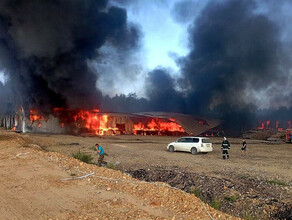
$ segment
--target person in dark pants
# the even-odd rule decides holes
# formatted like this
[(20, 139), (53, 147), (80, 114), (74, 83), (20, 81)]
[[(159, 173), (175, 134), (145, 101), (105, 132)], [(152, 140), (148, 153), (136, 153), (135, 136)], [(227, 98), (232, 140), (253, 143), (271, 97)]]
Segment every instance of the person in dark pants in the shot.
[(223, 159), (225, 160), (227, 156), (227, 159), (229, 159), (229, 154), (230, 144), (226, 137), (225, 136), (221, 146)]
[(102, 147), (103, 146), (98, 145), (100, 144), (95, 144), (95, 145), (97, 152), (98, 156), (99, 154), (98, 162), (98, 166), (101, 166), (103, 162), (105, 154), (106, 155), (107, 155), (104, 151)]
[(246, 155), (247, 145), (247, 144), (245, 140), (243, 140), (241, 151), (242, 154), (244, 152)]

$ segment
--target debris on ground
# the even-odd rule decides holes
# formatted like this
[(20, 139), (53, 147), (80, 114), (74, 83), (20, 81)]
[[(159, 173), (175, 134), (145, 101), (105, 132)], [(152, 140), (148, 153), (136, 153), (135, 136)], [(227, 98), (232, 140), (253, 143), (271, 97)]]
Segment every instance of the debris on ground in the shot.
[(259, 219), (292, 219), (291, 210), (292, 201), (286, 188), (273, 185), (266, 181), (246, 176), (233, 176), (236, 174), (225, 172), (228, 178), (214, 177), (208, 176), (201, 173), (188, 172), (178, 168), (168, 167), (169, 168), (153, 167), (152, 168), (132, 170), (127, 171), (132, 177), (142, 180), (152, 182), (158, 181), (167, 183), (172, 186), (196, 195), (204, 201), (211, 205), (216, 200), (220, 210), (235, 216), (246, 218), (249, 216)]

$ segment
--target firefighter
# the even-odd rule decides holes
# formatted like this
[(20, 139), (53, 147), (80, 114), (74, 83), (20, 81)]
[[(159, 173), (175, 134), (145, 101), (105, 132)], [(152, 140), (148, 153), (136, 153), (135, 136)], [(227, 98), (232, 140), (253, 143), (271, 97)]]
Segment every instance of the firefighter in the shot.
[(225, 160), (227, 156), (227, 159), (229, 159), (229, 154), (230, 144), (226, 137), (225, 136), (221, 146), (223, 159)]

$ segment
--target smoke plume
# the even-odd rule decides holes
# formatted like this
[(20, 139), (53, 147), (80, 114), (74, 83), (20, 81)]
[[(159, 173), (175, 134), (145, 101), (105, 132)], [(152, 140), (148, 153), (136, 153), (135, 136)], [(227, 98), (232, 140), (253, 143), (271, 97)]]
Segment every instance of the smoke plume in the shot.
[(276, 25), (264, 15), (255, 13), (256, 7), (254, 1), (225, 1), (224, 3), (212, 2), (203, 10), (200, 16), (189, 30), (191, 51), (189, 55), (183, 60), (181, 64), (184, 76), (188, 80), (184, 83), (190, 88), (190, 95), (195, 102), (199, 102), (206, 107), (213, 108), (221, 104), (227, 104), (231, 106), (240, 106), (249, 104), (256, 99), (248, 97), (252, 93), (273, 89), (278, 85), (284, 83), (285, 72), (281, 69), (281, 55), (283, 55), (282, 47), (279, 37), (279, 33)]
[(64, 1), (60, 0), (49, 1), (29, 0), (3, 0), (0, 4), (0, 68), (9, 74), (10, 81), (13, 87), (19, 103), (27, 108), (36, 107), (44, 112), (48, 112), (54, 107), (87, 108), (98, 107), (102, 98), (101, 91), (96, 89), (96, 84), (98, 73), (88, 65), (93, 59), (100, 58), (98, 49), (106, 43), (126, 52), (138, 46), (139, 30), (133, 25), (127, 25), (127, 14), (125, 10), (114, 6), (108, 7), (107, 0), (89, 0), (85, 1), (75, 0)]
[[(220, 117), (228, 123), (224, 126), (231, 129), (235, 127), (245, 129), (254, 126), (254, 118), (268, 112), (283, 107), (281, 111), (289, 115), (291, 104), (291, 61), (291, 42), (286, 35), (287, 25), (282, 22), (287, 17), (287, 13), (283, 13), (284, 7), (277, 6), (271, 1), (265, 2), (264, 7), (260, 8), (261, 1), (249, 0), (245, 1), (235, 0), (228, 0), (224, 1), (209, 1), (199, 15), (189, 14), (198, 9), (188, 7), (200, 7), (191, 1), (178, 2), (173, 10), (174, 18), (179, 22), (190, 22), (183, 19), (184, 11), (188, 12), (188, 18), (195, 17), (189, 28), (189, 47), (190, 51), (188, 55), (177, 59), (182, 77), (174, 79), (164, 68), (158, 68), (150, 72), (146, 80), (146, 91), (152, 111), (174, 111), (191, 114)], [(272, 14), (273, 8), (277, 9), (277, 15)], [(261, 109), (270, 109), (265, 111), (258, 111)], [(291, 5), (287, 0), (285, 4)]]

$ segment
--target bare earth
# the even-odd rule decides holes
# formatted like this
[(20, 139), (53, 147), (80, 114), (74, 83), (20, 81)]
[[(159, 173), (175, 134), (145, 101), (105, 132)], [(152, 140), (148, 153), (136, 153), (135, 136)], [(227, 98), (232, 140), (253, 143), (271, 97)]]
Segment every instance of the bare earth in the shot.
[[(63, 136), (53, 136), (49, 137), (34, 135), (22, 135), (0, 131), (0, 174), (1, 178), (0, 187), (0, 219), (210, 219), (208, 212), (214, 219), (237, 219), (205, 205), (206, 210), (201, 202), (193, 195), (164, 186), (144, 183), (120, 172), (90, 164), (84, 163), (70, 157), (54, 152), (43, 152), (44, 145), (54, 147), (62, 140), (62, 144), (74, 139), (78, 141), (79, 137)], [(61, 180), (65, 178), (72, 178), (94, 172), (94, 176), (78, 179)], [(85, 141), (95, 142), (97, 138), (81, 138)]]
[[(65, 181), (61, 179), (93, 172), (99, 176), (125, 180), (138, 181), (118, 171), (83, 163), (70, 157), (73, 152), (81, 151), (93, 155), (95, 163), (97, 159), (96, 153), (92, 148), (96, 142), (102, 145), (109, 156), (104, 159), (109, 163), (119, 163), (119, 169), (124, 171), (131, 170), (159, 168), (174, 169), (178, 168), (188, 172), (195, 173), (214, 180), (222, 193), (234, 191), (239, 198), (243, 192), (250, 197), (244, 197), (243, 201), (252, 202), (258, 202), (257, 196), (268, 191), (275, 190), (277, 196), (277, 204), (288, 204), (292, 197), (291, 191), (292, 179), (292, 144), (275, 143), (253, 140), (247, 140), (248, 146), (248, 155), (240, 153), (241, 139), (230, 139), (231, 144), (230, 159), (225, 161), (221, 159), (220, 138), (212, 138), (214, 151), (205, 155), (176, 152), (172, 153), (166, 151), (166, 147), (169, 142), (174, 141), (177, 137), (143, 136), (120, 136), (88, 137), (64, 135), (18, 134), (10, 132), (0, 131), (0, 173), (1, 177), (0, 188), (0, 219), (121, 219), (211, 219), (198, 198), (191, 194), (166, 187), (147, 184), (140, 182), (130, 183), (103, 179), (93, 176), (82, 179)], [(206, 205), (208, 211), (214, 219), (236, 219), (231, 217)], [(235, 185), (245, 184), (253, 180), (253, 186), (247, 186), (247, 192), (238, 190)], [(247, 218), (249, 214), (240, 213), (236, 214), (236, 204), (229, 204), (235, 208), (228, 213)], [(271, 186), (265, 182), (275, 180), (283, 182), (284, 186)], [(263, 212), (277, 208), (274, 204), (268, 204), (262, 208)], [(263, 183), (263, 192), (257, 192), (257, 183)], [(268, 212), (265, 217), (271, 217)], [(221, 185), (221, 180), (226, 182)]]
[[(268, 179), (277, 179), (292, 183), (292, 144), (279, 143), (255, 140), (247, 140), (248, 147), (246, 156), (240, 152), (242, 139), (229, 139), (231, 144), (230, 159), (227, 161), (222, 160), (221, 147), (222, 138), (212, 138), (213, 148), (213, 152), (205, 155), (199, 154), (194, 156), (189, 153), (180, 152), (170, 153), (166, 149), (167, 144), (177, 139), (177, 137), (161, 136), (105, 136), (101, 138), (95, 137), (87, 137), (63, 135), (25, 135), (48, 150), (57, 152), (68, 155), (79, 150), (93, 155), (97, 162), (97, 154), (89, 147), (93, 147), (95, 143), (99, 143), (110, 156), (105, 158), (109, 162), (114, 162), (118, 161), (124, 168), (142, 168), (146, 165), (157, 166), (177, 166), (186, 168), (187, 170), (207, 173), (211, 174), (222, 172), (223, 176), (226, 170), (231, 170), (238, 173), (265, 177)], [(73, 145), (78, 143), (80, 145)]]

